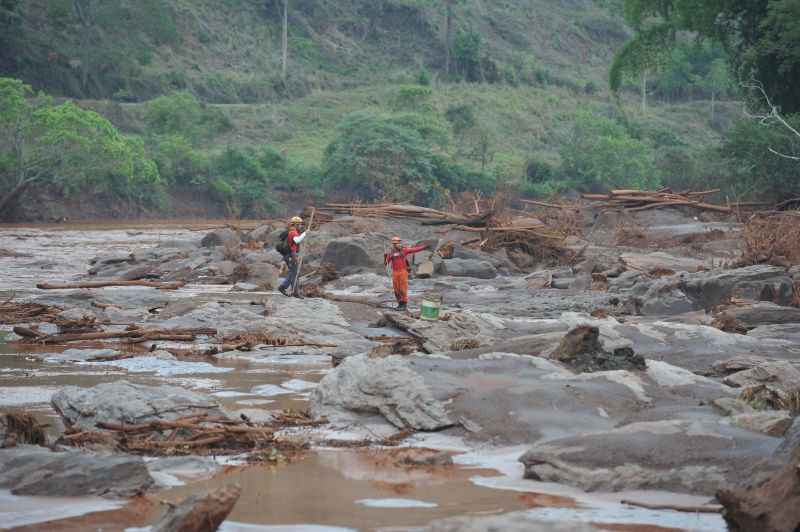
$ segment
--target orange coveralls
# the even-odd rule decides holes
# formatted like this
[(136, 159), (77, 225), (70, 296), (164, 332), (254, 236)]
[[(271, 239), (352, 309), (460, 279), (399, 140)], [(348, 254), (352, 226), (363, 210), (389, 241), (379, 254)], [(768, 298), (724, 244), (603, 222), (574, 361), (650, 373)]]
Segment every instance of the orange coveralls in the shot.
[(393, 289), (398, 303), (404, 304), (408, 304), (408, 269), (407, 256), (425, 250), (427, 246), (422, 245), (411, 247), (405, 247), (400, 250), (393, 249), (390, 253), (385, 254), (384, 259), (385, 266), (391, 264), (392, 270)]

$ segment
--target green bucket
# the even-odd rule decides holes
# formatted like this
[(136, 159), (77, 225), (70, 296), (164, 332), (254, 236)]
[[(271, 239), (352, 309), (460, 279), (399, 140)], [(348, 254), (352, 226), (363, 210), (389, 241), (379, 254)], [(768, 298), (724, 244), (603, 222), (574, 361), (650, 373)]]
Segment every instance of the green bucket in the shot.
[(442, 297), (440, 294), (432, 293), (424, 293), (421, 306), (421, 313), (420, 318), (424, 320), (437, 321), (439, 318), (440, 312), (442, 305)]

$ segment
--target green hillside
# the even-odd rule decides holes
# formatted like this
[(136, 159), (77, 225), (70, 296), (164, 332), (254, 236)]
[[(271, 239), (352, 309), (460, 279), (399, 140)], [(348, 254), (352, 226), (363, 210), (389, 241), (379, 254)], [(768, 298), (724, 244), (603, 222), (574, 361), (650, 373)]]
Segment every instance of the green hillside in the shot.
[[(728, 179), (741, 166), (721, 153), (742, 113), (730, 81), (721, 92), (709, 83), (724, 52), (688, 39), (649, 79), (647, 99), (641, 102), (640, 79), (627, 77), (618, 101), (608, 93), (608, 71), (615, 54), (633, 34), (622, 19), (622, 0), (289, 0), (286, 76), (282, 76), (282, 0), (0, 0), (0, 78), (18, 79), (56, 100), (28, 100), (29, 132), (53, 125), (81, 130), (82, 150), (75, 160), (95, 160), (105, 170), (90, 177), (79, 172), (43, 172), (0, 210), (1, 218), (48, 218), (76, 199), (92, 198), (95, 208), (79, 209), (86, 216), (165, 216), (190, 214), (260, 216), (281, 213), (310, 197), (390, 199), (442, 205), (453, 192), (472, 191), (540, 196), (617, 186), (670, 186), (681, 188), (719, 184), (737, 198), (758, 189), (756, 180)], [(66, 114), (58, 105), (71, 99), (82, 112), (96, 111), (125, 137), (113, 145), (133, 160), (121, 166), (99, 151), (93, 119), (68, 110), (73, 123), (44, 118)], [(39, 138), (43, 154), (70, 148), (61, 135)], [(15, 184), (9, 155), (0, 159), (0, 173), (13, 189)], [(7, 107), (19, 106), (20, 86), (10, 84)], [(22, 201), (23, 194), (41, 201)]]

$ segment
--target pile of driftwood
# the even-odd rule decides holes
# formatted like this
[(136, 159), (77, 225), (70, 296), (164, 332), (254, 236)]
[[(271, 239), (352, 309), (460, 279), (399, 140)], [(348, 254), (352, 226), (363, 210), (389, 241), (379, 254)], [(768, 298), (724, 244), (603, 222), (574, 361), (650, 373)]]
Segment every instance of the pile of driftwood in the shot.
[(146, 329), (132, 325), (124, 330), (116, 331), (70, 332), (61, 332), (53, 334), (45, 334), (32, 327), (31, 328), (18, 326), (13, 329), (15, 333), (23, 338), (22, 342), (52, 345), (60, 345), (75, 342), (82, 342), (102, 340), (118, 339), (127, 344), (138, 344), (150, 341), (180, 341), (189, 342), (193, 341), (199, 336), (213, 336), (217, 335), (217, 330), (212, 328), (168, 329)]
[(43, 322), (53, 322), (62, 309), (55, 307), (36, 303), (18, 302), (8, 300), (0, 304), (0, 324), (12, 325), (22, 323), (27, 323), (32, 321)]
[(714, 205), (705, 201), (706, 196), (720, 192), (719, 188), (705, 191), (676, 193), (669, 189), (663, 189), (656, 191), (624, 190), (613, 190), (608, 194), (582, 194), (583, 199), (598, 203), (592, 205), (597, 208), (614, 208), (621, 209), (631, 212), (667, 207), (684, 206), (700, 210), (728, 213), (733, 212), (732, 206)]
[(381, 204), (334, 204), (326, 205), (317, 210), (324, 215), (333, 215), (337, 214), (364, 217), (406, 219), (412, 219), (420, 222), (424, 225), (461, 225), (471, 227), (486, 227), (495, 214), (491, 211), (472, 215), (461, 215), (424, 207), (410, 205), (385, 203)]
[(100, 431), (68, 429), (55, 443), (79, 447), (98, 445), (112, 447), (127, 452), (147, 454), (196, 454), (207, 452), (216, 454), (240, 452), (275, 444), (274, 429), (268, 426), (256, 424), (244, 419), (233, 419), (225, 417), (212, 417), (205, 413), (171, 420), (158, 420), (140, 424), (123, 424), (100, 422), (96, 425)]

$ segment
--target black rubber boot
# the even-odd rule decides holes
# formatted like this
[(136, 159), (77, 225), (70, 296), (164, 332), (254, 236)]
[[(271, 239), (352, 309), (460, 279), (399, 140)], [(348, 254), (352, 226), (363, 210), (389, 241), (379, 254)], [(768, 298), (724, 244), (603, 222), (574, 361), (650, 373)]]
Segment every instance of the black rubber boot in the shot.
[(405, 303), (399, 303), (396, 309), (398, 311), (406, 311), (407, 309), (407, 304)]
[(280, 293), (287, 297), (291, 297), (290, 296), (287, 292), (285, 287), (281, 286), (280, 285), (278, 289)]

